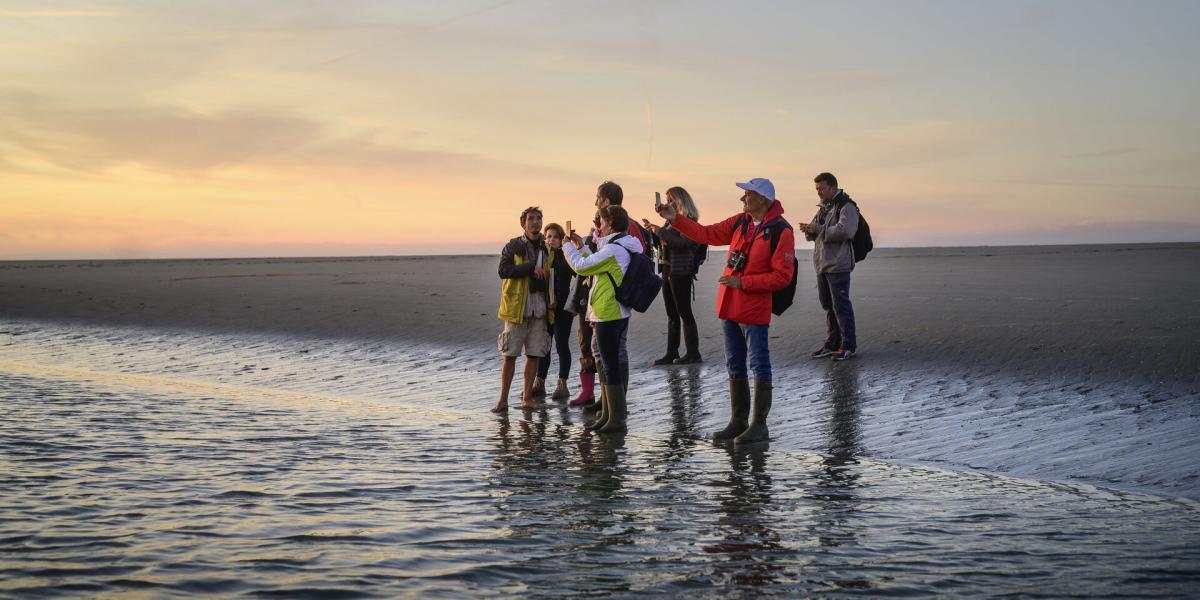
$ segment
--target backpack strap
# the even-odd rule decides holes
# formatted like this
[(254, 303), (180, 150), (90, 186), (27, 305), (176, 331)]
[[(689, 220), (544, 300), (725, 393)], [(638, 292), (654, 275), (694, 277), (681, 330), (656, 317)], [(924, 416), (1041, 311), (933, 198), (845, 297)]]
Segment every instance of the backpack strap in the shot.
[(792, 229), (791, 224), (781, 216), (773, 220), (767, 225), (770, 226), (774, 225), (770, 233), (771, 237), (771, 253), (773, 257), (781, 238), (782, 231), (786, 229)]
[[(618, 244), (612, 244), (617, 240), (623, 237), (628, 237), (627, 233), (622, 232), (617, 234), (609, 240), (608, 244), (617, 246), (623, 250), (629, 255), (630, 265), (632, 265), (632, 260), (633, 256), (631, 251), (624, 247)], [(618, 286), (610, 272), (605, 271), (605, 274), (609, 279), (615, 292)]]

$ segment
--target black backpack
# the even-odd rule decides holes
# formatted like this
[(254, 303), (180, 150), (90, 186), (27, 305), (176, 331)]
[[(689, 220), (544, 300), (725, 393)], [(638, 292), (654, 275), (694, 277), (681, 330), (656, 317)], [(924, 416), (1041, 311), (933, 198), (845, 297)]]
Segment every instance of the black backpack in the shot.
[[(873, 248), (873, 241), (869, 225), (863, 215), (859, 206), (851, 199), (847, 196), (846, 202), (854, 204), (859, 213), (859, 222), (852, 244), (855, 263), (861, 262)], [(840, 214), (841, 208), (839, 205), (837, 218), (840, 220)]]
[[(617, 285), (614, 279), (610, 273), (605, 273), (614, 287), (616, 298), (618, 302), (639, 312), (645, 312), (660, 293), (663, 282), (661, 277), (654, 272), (654, 261), (644, 253), (634, 253), (622, 247), (631, 257), (621, 285)], [(622, 233), (612, 238), (610, 244), (627, 234)]]
[[(793, 252), (793, 273), (788, 285), (781, 289), (772, 293), (772, 313), (780, 317), (793, 303), (797, 284), (798, 272), (798, 262)], [(781, 216), (763, 225), (763, 230), (769, 232), (770, 240), (771, 255), (773, 256), (778, 246), (783, 229), (793, 229), (787, 220)], [(744, 215), (735, 223), (735, 227), (746, 227), (747, 221)]]

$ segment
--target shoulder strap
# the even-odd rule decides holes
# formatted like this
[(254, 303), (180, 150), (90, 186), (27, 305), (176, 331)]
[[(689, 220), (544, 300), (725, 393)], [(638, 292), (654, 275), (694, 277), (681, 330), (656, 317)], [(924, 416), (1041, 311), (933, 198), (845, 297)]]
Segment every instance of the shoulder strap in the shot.
[(781, 216), (768, 223), (767, 226), (771, 226), (771, 254), (774, 255), (779, 243), (783, 229), (792, 229), (791, 224)]

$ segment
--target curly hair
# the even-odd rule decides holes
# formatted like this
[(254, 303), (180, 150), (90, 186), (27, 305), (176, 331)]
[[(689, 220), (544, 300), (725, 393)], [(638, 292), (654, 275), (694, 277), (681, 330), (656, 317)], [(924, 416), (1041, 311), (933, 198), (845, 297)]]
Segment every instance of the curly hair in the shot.
[(542, 217), (543, 214), (540, 208), (536, 206), (532, 206), (527, 208), (521, 213), (520, 220), (521, 225), (524, 226), (527, 220), (527, 216), (530, 214), (535, 213)]

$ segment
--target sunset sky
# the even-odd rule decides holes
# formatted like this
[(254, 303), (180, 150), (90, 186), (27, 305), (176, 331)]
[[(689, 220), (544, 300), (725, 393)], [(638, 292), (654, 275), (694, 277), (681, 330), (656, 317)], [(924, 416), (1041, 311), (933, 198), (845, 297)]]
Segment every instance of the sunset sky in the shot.
[(652, 217), (653, 192), (681, 184), (697, 198), (704, 222), (727, 217), (740, 208), (735, 181), (772, 178), (792, 222), (806, 220), (814, 209), (813, 175), (831, 170), (869, 218), (879, 246), (1200, 241), (1200, 1), (905, 2), (475, 1), (2, 2), (0, 1), (0, 259), (491, 253), (519, 232), (518, 215), (527, 205), (541, 205), (548, 221), (590, 221), (596, 184), (609, 178), (623, 185), (632, 216)]

